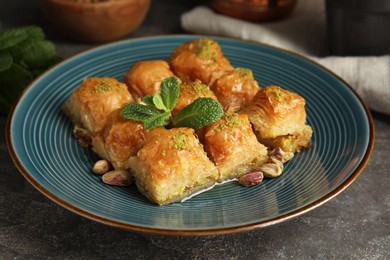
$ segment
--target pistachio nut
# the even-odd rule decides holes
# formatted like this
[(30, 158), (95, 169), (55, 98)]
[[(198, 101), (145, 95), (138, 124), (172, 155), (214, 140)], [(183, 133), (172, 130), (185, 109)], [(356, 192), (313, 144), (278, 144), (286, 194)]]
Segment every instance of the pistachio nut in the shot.
[(98, 160), (94, 165), (92, 169), (92, 172), (99, 175), (102, 175), (109, 171), (111, 167), (110, 163), (106, 160)]
[(275, 148), (268, 154), (271, 162), (275, 160), (272, 159), (275, 159), (280, 161), (283, 163), (284, 163), (292, 159), (294, 155), (294, 153), (290, 152), (284, 152), (281, 148), (277, 147), (279, 148)]
[(271, 163), (267, 163), (263, 165), (259, 168), (259, 171), (263, 172), (264, 176), (264, 177), (271, 178), (277, 177), (280, 176), (284, 168), (283, 164), (281, 161), (275, 160), (275, 161)]
[(248, 187), (256, 185), (262, 182), (264, 176), (262, 172), (258, 171), (254, 171), (256, 172), (250, 172), (242, 175), (238, 178), (238, 182), (242, 185)]
[(128, 186), (132, 183), (133, 179), (129, 171), (123, 170), (113, 170), (115, 171), (110, 171), (105, 173), (102, 177), (103, 182), (110, 185), (119, 186)]

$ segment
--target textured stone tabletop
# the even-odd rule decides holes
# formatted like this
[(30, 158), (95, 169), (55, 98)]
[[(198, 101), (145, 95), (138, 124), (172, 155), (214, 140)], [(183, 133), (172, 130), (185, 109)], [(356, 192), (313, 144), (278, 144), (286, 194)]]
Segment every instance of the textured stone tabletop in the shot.
[[(376, 141), (372, 156), (361, 176), (344, 191), (336, 197), (323, 205), (301, 216), (285, 222), (257, 230), (229, 235), (191, 237), (166, 236), (131, 232), (102, 224), (77, 215), (58, 205), (44, 196), (28, 183), (15, 167), (8, 152), (5, 135), (6, 117), (0, 115), (0, 259), (390, 259), (390, 135), (390, 116), (373, 113), (376, 132)], [(38, 1), (0, 0), (0, 18), (3, 28), (8, 28), (28, 24), (36, 24), (43, 27), (49, 39), (54, 42), (61, 57), (68, 57), (90, 48), (95, 45), (75, 43), (61, 37), (48, 25), (42, 14)], [(183, 33), (180, 27), (180, 14), (202, 2), (193, 0), (155, 0), (147, 17), (141, 28), (127, 37), (131, 38), (139, 36)]]

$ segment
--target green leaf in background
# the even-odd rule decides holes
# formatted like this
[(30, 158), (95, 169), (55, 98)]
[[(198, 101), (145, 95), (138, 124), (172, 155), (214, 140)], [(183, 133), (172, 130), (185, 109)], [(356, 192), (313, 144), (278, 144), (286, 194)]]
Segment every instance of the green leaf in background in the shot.
[(30, 40), (36, 41), (40, 40), (44, 40), (45, 39), (45, 35), (42, 29), (42, 28), (39, 27), (34, 25), (29, 25), (21, 27), (20, 26), (19, 30), (23, 30), (27, 35), (27, 38)]
[(0, 113), (7, 113), (13, 103), (21, 93), (26, 86), (32, 81), (33, 77), (31, 73), (20, 66), (16, 64), (12, 64), (8, 69), (0, 72), (0, 98), (2, 102)]
[(21, 42), (27, 38), (27, 35), (25, 31), (23, 30), (17, 29), (13, 29), (4, 32), (0, 32), (0, 50), (4, 50), (13, 46)]
[(170, 78), (165, 78), (161, 83), (161, 94), (162, 100), (165, 106), (168, 111), (172, 111), (175, 107), (180, 94), (180, 89), (178, 80), (174, 77), (168, 77)]
[(12, 65), (13, 59), (13, 58), (9, 52), (5, 51), (0, 51), (0, 72), (8, 69)]
[(192, 103), (186, 107), (181, 110), (173, 119), (175, 127), (189, 127), (195, 129), (197, 129), (210, 124), (220, 119), (223, 114), (223, 110), (221, 104), (217, 101), (213, 99), (209, 98), (198, 98)]
[(27, 35), (26, 39), (8, 49), (16, 60), (20, 60), (27, 51), (31, 44), (32, 44), (39, 41), (43, 41), (45, 38), (44, 32), (43, 31), (40, 27), (36, 26), (25, 26), (18, 29), (25, 31), (26, 35)]
[(58, 58), (55, 48), (54, 44), (48, 41), (38, 41), (36, 42), (31, 44), (29, 48), (25, 52), (23, 56), (22, 61), (30, 67), (28, 68), (40, 68), (49, 66), (54, 63), (52, 61)]
[(36, 77), (53, 65), (59, 62), (62, 59), (57, 55), (54, 44), (49, 41), (45, 40), (45, 36), (43, 31), (39, 26), (30, 25), (16, 28), (1, 32), (0, 33), (0, 113), (7, 114), (11, 106), (27, 85)]

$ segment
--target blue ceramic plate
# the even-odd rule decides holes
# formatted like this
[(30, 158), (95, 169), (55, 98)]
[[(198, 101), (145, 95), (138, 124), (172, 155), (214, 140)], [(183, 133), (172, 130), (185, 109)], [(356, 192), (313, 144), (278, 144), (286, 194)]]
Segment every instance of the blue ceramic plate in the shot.
[(220, 44), (225, 55), (235, 67), (246, 67), (252, 69), (256, 80), (263, 86), (274, 84), (296, 92), (306, 99), (308, 120), (313, 129), (312, 148), (299, 154), (286, 164), (285, 171), (280, 177), (263, 181), (260, 185), (250, 188), (242, 187), (233, 182), (222, 185), (182, 203), (165, 206), (154, 206), (133, 187), (127, 188), (104, 185), (99, 176), (95, 176), (89, 171), (97, 158), (92, 152), (79, 146), (72, 134), (73, 125), (61, 111), (61, 107), (85, 77), (108, 76), (122, 80), (123, 75), (136, 61), (152, 59), (167, 59), (174, 48), (180, 43), (202, 37), (180, 35), (143, 38), (109, 44), (83, 53), (66, 60), (43, 75), (28, 87), (13, 110), (7, 128), (7, 138), (9, 149), (17, 167), (29, 182), (45, 195), (57, 203), (85, 217), (114, 226), (130, 230), (164, 234), (185, 235), (220, 234), (248, 230), (274, 224), (300, 215), (324, 203), (339, 193), (355, 180), (365, 167), (373, 148), (374, 130), (371, 116), (366, 106), (348, 85), (330, 72), (303, 57), (271, 47), (227, 38), (212, 38)]

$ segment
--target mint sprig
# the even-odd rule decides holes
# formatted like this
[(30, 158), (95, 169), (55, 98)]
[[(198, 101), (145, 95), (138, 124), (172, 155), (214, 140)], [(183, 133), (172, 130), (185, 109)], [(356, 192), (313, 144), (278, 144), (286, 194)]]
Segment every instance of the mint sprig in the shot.
[(158, 126), (166, 126), (170, 124), (174, 127), (188, 127), (197, 129), (217, 121), (223, 114), (222, 106), (216, 100), (209, 98), (199, 98), (183, 109), (174, 117), (172, 117), (172, 111), (175, 107), (180, 94), (180, 89), (178, 80), (174, 77), (164, 79), (161, 83), (161, 95), (157, 91), (154, 96), (146, 96), (141, 100), (147, 105), (134, 103), (125, 105), (121, 110), (120, 115), (128, 119), (144, 122), (144, 129), (148, 130)]
[(148, 130), (157, 126), (164, 126), (168, 125), (172, 116), (171, 112), (176, 105), (180, 92), (179, 84), (178, 80), (174, 77), (170, 77), (165, 79), (161, 82), (161, 96), (157, 91), (154, 96), (145, 96), (142, 100), (146, 105), (133, 103), (125, 105), (121, 110), (120, 115), (126, 118), (131, 120), (140, 121), (144, 123), (144, 129)]

